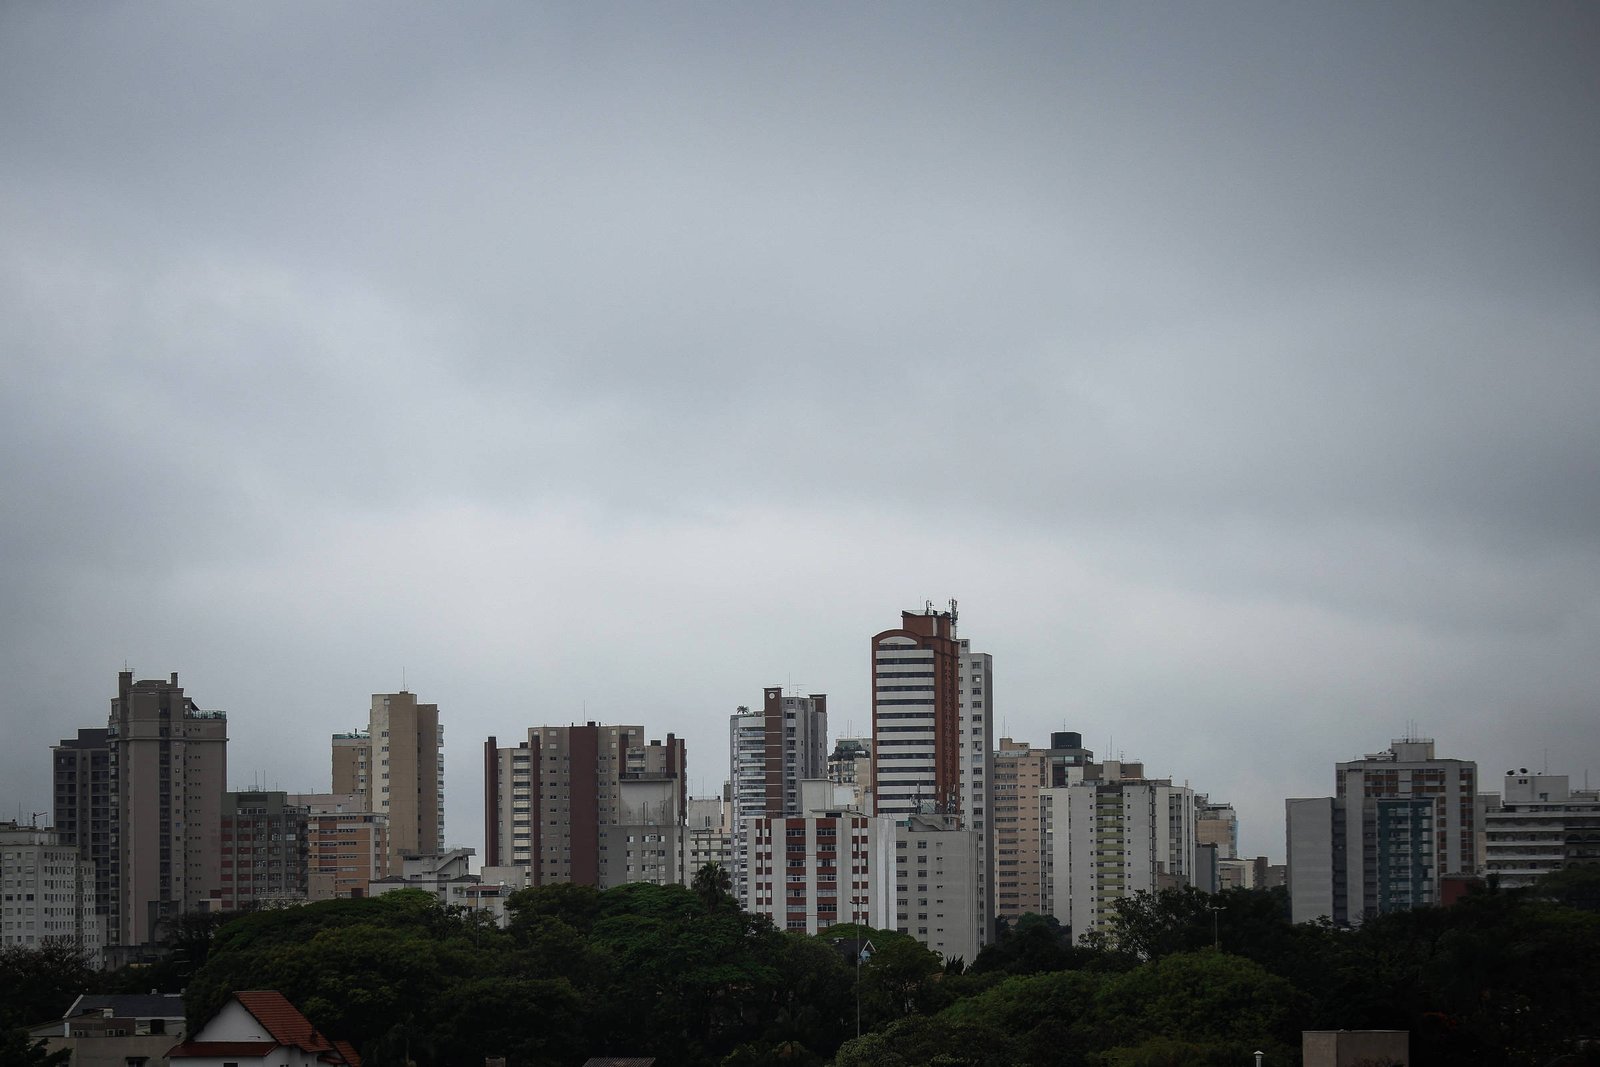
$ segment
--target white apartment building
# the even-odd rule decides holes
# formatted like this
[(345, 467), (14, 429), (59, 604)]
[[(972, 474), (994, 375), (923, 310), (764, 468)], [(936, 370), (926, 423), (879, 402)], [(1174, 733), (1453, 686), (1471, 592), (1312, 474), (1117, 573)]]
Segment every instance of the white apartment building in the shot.
[(868, 899), (872, 926), (904, 932), (948, 960), (960, 959), (971, 965), (988, 938), (987, 917), (983, 902), (984, 866), (980, 836), (975, 830), (962, 830), (956, 815), (913, 814), (903, 819), (881, 817), (871, 820)]
[(902, 823), (917, 814), (954, 816), (958, 829), (974, 833), (981, 866), (977, 870), (978, 946), (989, 942), (994, 912), (992, 813), (993, 747), (993, 657), (972, 651), (969, 642), (956, 636), (955, 602), (949, 611), (902, 612), (902, 627), (877, 634), (872, 639), (873, 701), (873, 802), (876, 815)]
[(93, 968), (101, 967), (102, 932), (96, 910), (94, 862), (80, 856), (76, 845), (61, 843), (56, 831), (0, 822), (0, 945), (33, 948), (52, 940), (74, 941), (85, 952)]
[(1040, 791), (1045, 827), (1048, 896), (1052, 915), (1070, 927), (1074, 940), (1102, 928), (1113, 912), (1114, 901), (1140, 892), (1191, 884), (1196, 872), (1196, 821), (1194, 791), (1164, 779), (1145, 779), (1142, 764), (1110, 760), (1084, 767), (1069, 785)]
[(1542, 875), (1571, 866), (1600, 864), (1600, 791), (1571, 790), (1567, 775), (1531, 774), (1525, 770), (1506, 773), (1500, 805), (1485, 814), (1485, 875), (1507, 888), (1533, 885)]
[(769, 916), (779, 928), (813, 935), (841, 922), (867, 922), (869, 903), (869, 858), (873, 820), (853, 806), (851, 788), (827, 781), (802, 782), (800, 803), (805, 809), (805, 815), (757, 816), (749, 820), (743, 865), (748, 874), (741, 904), (745, 911)]
[(1336, 793), (1332, 798), (1292, 798), (1287, 802), (1288, 884), (1295, 921), (1326, 915), (1337, 925), (1355, 925), (1372, 916), (1440, 902), (1442, 877), (1453, 874), (1474, 875), (1479, 871), (1477, 769), (1472, 761), (1436, 757), (1433, 739), (1405, 738), (1393, 741), (1389, 749), (1336, 765)]

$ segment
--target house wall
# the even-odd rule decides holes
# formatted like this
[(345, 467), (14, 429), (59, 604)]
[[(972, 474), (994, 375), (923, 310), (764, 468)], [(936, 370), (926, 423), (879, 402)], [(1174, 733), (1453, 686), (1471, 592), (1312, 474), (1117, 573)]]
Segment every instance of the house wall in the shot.
[(178, 1033), (153, 1035), (50, 1037), (46, 1043), (48, 1051), (52, 1053), (65, 1049), (70, 1051), (70, 1067), (126, 1067), (129, 1060), (145, 1059), (144, 1067), (168, 1067), (167, 1053), (181, 1040), (181, 1024)]

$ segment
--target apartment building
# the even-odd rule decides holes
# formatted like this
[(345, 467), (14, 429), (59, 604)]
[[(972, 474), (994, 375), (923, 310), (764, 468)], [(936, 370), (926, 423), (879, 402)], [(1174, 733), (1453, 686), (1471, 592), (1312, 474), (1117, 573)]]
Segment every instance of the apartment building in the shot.
[[(533, 885), (572, 882), (605, 888), (628, 881), (655, 880), (662, 872), (650, 869), (663, 861), (681, 870), (687, 800), (684, 741), (669, 733), (665, 741), (646, 741), (642, 726), (606, 726), (591, 721), (585, 725), (532, 727), (516, 746), (501, 747), (491, 735), (484, 748), (486, 865), (526, 867)], [(678, 859), (649, 854), (677, 849)]]
[(1441, 901), (1441, 880), (1448, 875), (1475, 875), (1478, 870), (1477, 766), (1471, 761), (1437, 758), (1433, 739), (1406, 738), (1393, 741), (1389, 749), (1336, 765), (1334, 798), (1291, 798), (1285, 802), (1291, 915), (1297, 922), (1325, 915), (1339, 925), (1354, 925), (1371, 916)]
[(162, 937), (164, 923), (187, 912), (206, 907), (220, 888), (221, 812), (226, 779), (227, 724), (224, 712), (203, 710), (184, 693), (175, 671), (168, 679), (135, 680), (131, 671), (122, 671), (107, 726), (108, 762), (115, 827), (111, 851), (115, 927), (109, 935), (112, 944), (130, 948), (151, 945)]
[(234, 911), (309, 899), (309, 806), (292, 802), (283, 791), (241, 791), (224, 794), (221, 834), (221, 885), (215, 898), (221, 911)]
[(372, 695), (367, 729), (332, 735), (332, 793), (365, 796), (367, 809), (388, 816), (389, 868), (398, 870), (404, 856), (438, 853), (444, 840), (445, 810), (444, 769), (444, 733), (436, 704), (419, 703), (415, 694), (403, 690), (397, 693)]
[(1082, 766), (1068, 785), (1041, 790), (1047, 861), (1046, 880), (1051, 915), (1070, 927), (1075, 939), (1105, 927), (1117, 900), (1136, 894), (1194, 883), (1197, 873), (1195, 798), (1192, 790), (1165, 779), (1146, 779), (1142, 763), (1109, 760)]
[(391, 873), (387, 814), (366, 810), (367, 797), (357, 794), (290, 794), (287, 802), (307, 808), (307, 896), (310, 901), (365, 896), (371, 883), (388, 877)]
[(868, 902), (871, 926), (905, 932), (948, 961), (961, 960), (972, 964), (985, 943), (984, 863), (982, 837), (976, 830), (962, 829), (958, 815), (923, 813), (900, 818), (882, 817), (873, 819), (869, 829)]
[(95, 900), (96, 872), (94, 862), (81, 856), (77, 845), (63, 841), (54, 830), (23, 826), (15, 822), (0, 822), (0, 946), (35, 948), (48, 941), (72, 941), (82, 949), (94, 969), (101, 965), (102, 934)]
[(759, 712), (741, 706), (730, 718), (730, 779), (733, 814), (733, 868), (731, 872), (735, 896), (743, 900), (747, 888), (745, 862), (750, 821), (765, 816), (800, 814), (800, 782), (823, 778), (826, 770), (827, 696), (818, 693), (805, 697), (783, 695), (782, 687), (766, 687)]
[(84, 860), (92, 864), (97, 933), (104, 944), (117, 930), (117, 867), (114, 859), (117, 824), (109, 731), (105, 728), (78, 729), (76, 737), (63, 740), (52, 748), (54, 828), (62, 844), (74, 846)]
[(731, 873), (733, 867), (731, 813), (731, 786), (725, 785), (723, 797), (691, 797), (688, 802), (688, 813), (685, 827), (687, 836), (685, 870), (686, 876), (691, 882), (695, 874), (708, 864), (714, 864)]
[(750, 818), (745, 843), (746, 855), (741, 865), (748, 873), (744, 893), (739, 899), (745, 911), (769, 916), (779, 928), (813, 935), (840, 922), (868, 921), (871, 819), (853, 805), (854, 795), (850, 787), (824, 780), (802, 782), (796, 803), (803, 814), (757, 816)]
[(972, 651), (969, 640), (957, 637), (957, 614), (953, 600), (949, 611), (937, 613), (929, 602), (922, 612), (902, 611), (901, 627), (874, 634), (871, 642), (873, 803), (876, 815), (899, 823), (921, 815), (953, 816), (959, 829), (975, 833), (978, 853), (975, 929), (979, 947), (991, 940), (994, 909), (992, 810), (994, 686), (992, 656)]
[(1550, 872), (1576, 866), (1600, 865), (1600, 791), (1571, 789), (1567, 775), (1529, 773), (1526, 769), (1505, 774), (1500, 804), (1486, 813), (1484, 875), (1505, 888), (1528, 887)]

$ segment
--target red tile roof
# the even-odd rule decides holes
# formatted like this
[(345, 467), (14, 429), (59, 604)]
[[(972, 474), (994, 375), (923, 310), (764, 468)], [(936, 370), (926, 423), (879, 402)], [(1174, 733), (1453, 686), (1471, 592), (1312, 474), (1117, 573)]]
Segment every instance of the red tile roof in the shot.
[(298, 1009), (278, 991), (238, 991), (232, 995), (263, 1027), (272, 1038), (273, 1042), (217, 1042), (189, 1041), (172, 1049), (168, 1058), (234, 1055), (260, 1057), (280, 1046), (294, 1047), (318, 1056), (319, 1061), (340, 1067), (362, 1067), (360, 1058), (348, 1041), (333, 1042), (319, 1033)]
[(173, 1047), (167, 1054), (168, 1058), (197, 1057), (224, 1057), (231, 1056), (257, 1058), (264, 1056), (280, 1046), (277, 1042), (270, 1041), (262, 1042), (188, 1041)]
[(315, 1030), (309, 1020), (280, 993), (274, 990), (234, 992), (234, 997), (268, 1032), (281, 1045), (297, 1047), (307, 1052), (320, 1053), (334, 1050), (332, 1043)]

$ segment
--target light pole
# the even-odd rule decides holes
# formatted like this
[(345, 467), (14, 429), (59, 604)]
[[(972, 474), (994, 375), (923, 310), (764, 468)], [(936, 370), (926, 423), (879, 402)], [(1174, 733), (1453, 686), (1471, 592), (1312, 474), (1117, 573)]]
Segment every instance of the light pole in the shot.
[(865, 903), (864, 899), (858, 896), (853, 896), (851, 900), (853, 908), (852, 913), (852, 918), (856, 933), (855, 958), (855, 995), (856, 1037), (859, 1038), (861, 1033), (860, 1018), (860, 976), (863, 939), (861, 935), (861, 917), (860, 906)]
[[(1218, 915), (1222, 909), (1221, 905), (1213, 904), (1207, 904), (1206, 907), (1212, 913), (1213, 927), (1213, 946), (1214, 950), (1219, 950), (1220, 946), (1218, 920)], [(1258, 1059), (1257, 1067), (1260, 1067), (1259, 1058)]]

